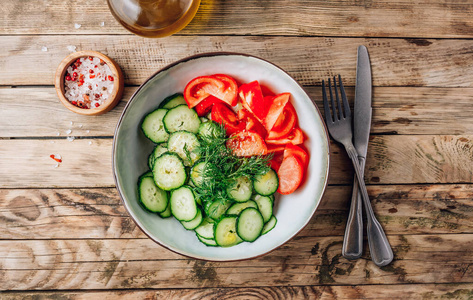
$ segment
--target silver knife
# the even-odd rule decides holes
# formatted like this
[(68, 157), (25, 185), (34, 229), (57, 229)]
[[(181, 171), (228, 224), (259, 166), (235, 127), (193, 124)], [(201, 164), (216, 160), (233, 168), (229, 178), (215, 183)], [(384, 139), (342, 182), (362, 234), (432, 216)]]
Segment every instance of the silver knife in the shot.
[[(370, 62), (366, 46), (359, 46), (358, 51), (356, 73), (355, 103), (354, 106), (354, 146), (358, 153), (361, 169), (364, 170), (370, 130), (371, 120), (371, 104), (372, 92)], [(356, 259), (362, 256), (363, 236), (362, 203), (362, 198), (359, 192), (357, 180), (355, 176), (353, 187), (350, 210), (347, 223), (342, 250), (342, 255), (348, 259)]]
[[(353, 188), (352, 201), (342, 251), (345, 257), (353, 259), (361, 256), (362, 250), (362, 221), (361, 204), (363, 200), (367, 216), (367, 234), (371, 257), (377, 266), (384, 266), (390, 263), (393, 258), (393, 253), (383, 229), (375, 217), (370, 202), (366, 199), (362, 199), (358, 189), (358, 183), (356, 177)], [(372, 100), (372, 84), (370, 62), (368, 52), (365, 46), (358, 46), (357, 72), (355, 94), (354, 117), (354, 146), (357, 151), (360, 165), (362, 170), (364, 170), (369, 139), (372, 112), (371, 104)]]

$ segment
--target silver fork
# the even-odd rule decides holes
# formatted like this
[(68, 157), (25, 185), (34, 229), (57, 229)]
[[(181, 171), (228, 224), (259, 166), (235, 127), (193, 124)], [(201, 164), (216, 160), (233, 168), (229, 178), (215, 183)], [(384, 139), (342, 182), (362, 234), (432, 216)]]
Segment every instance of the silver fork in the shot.
[[(364, 181), (363, 174), (358, 158), (358, 154), (352, 142), (352, 121), (351, 112), (340, 75), (338, 75), (340, 94), (338, 93), (336, 77), (333, 77), (333, 84), (335, 99), (333, 95), (331, 81), (329, 78), (328, 81), (329, 91), (331, 103), (331, 110), (328, 99), (324, 80), (322, 83), (322, 88), (325, 117), (328, 129), (333, 139), (342, 144), (343, 144), (353, 164), (358, 181), (363, 200), (364, 206), (367, 213), (367, 234), (371, 257), (374, 263), (379, 266), (385, 266), (393, 260), (393, 252), (382, 227), (376, 218), (372, 209)], [(343, 110), (340, 100), (341, 96), (343, 104)]]

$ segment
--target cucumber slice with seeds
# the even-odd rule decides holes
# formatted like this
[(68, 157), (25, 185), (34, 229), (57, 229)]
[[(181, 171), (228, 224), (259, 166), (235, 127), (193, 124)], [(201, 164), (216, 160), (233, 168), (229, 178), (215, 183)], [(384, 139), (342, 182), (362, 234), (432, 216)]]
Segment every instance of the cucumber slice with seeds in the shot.
[(155, 160), (158, 157), (162, 154), (168, 151), (166, 144), (160, 144), (156, 146), (153, 151), (150, 155), (148, 160), (148, 164), (151, 170), (153, 168)]
[(176, 93), (164, 99), (159, 106), (159, 108), (170, 109), (183, 104), (187, 104), (182, 94), (180, 93)]
[(237, 217), (233, 216), (226, 216), (219, 221), (215, 227), (215, 232), (214, 234), (217, 245), (224, 247), (228, 247), (233, 246), (243, 241), (242, 240), (237, 233), (236, 228), (237, 221)]
[(190, 175), (191, 180), (193, 184), (197, 187), (200, 187), (202, 183), (203, 179), (203, 174), (205, 171), (206, 167), (206, 163), (205, 161), (201, 161), (196, 163), (195, 163), (191, 170)]
[(242, 176), (238, 178), (237, 178), (234, 183), (227, 187), (227, 194), (231, 199), (236, 201), (237, 202), (244, 202), (248, 201), (251, 198), (253, 190), (252, 184), (253, 185), (252, 181), (247, 177), (243, 176)]
[(256, 202), (258, 206), (258, 208), (263, 218), (264, 222), (264, 223), (268, 222), (271, 217), (273, 214), (273, 202), (271, 198), (267, 196), (262, 196), (258, 195), (255, 199)]
[(223, 216), (232, 203), (231, 202), (231, 201), (226, 200), (228, 201), (216, 201), (212, 203), (207, 203), (205, 207), (205, 211), (208, 216), (214, 220), (217, 221)]
[(256, 202), (252, 200), (247, 201), (242, 203), (234, 203), (226, 212), (227, 215), (238, 215), (245, 209), (249, 207), (258, 208), (258, 206)]
[(273, 194), (277, 191), (279, 183), (278, 177), (276, 173), (273, 169), (270, 169), (267, 173), (263, 175), (259, 175), (255, 176), (255, 179), (253, 183), (253, 186), (256, 192), (257, 193), (264, 196), (268, 196)]
[(198, 235), (196, 235), (199, 240), (200, 241), (206, 245), (207, 246), (214, 246), (212, 247), (218, 246), (215, 241), (214, 239), (209, 239), (202, 237), (201, 236), (197, 234)]
[(171, 211), (173, 215), (177, 220), (182, 221), (190, 221), (194, 219), (197, 215), (199, 210), (195, 201), (194, 193), (190, 187), (186, 186), (181, 187), (172, 191), (170, 199), (171, 204)]
[(214, 221), (208, 217), (206, 217), (202, 222), (195, 230), (196, 234), (201, 237), (208, 239), (213, 239), (214, 237)]
[(182, 186), (186, 181), (187, 176), (186, 171), (184, 165), (182, 161), (178, 155), (174, 153), (167, 152), (156, 158), (153, 168), (154, 181), (158, 187), (164, 190), (170, 190), (175, 189)]
[(156, 109), (156, 110), (148, 114), (144, 119), (141, 125), (141, 128), (146, 137), (147, 137), (152, 141), (156, 143), (161, 143), (167, 141), (169, 135), (165, 128), (163, 121), (164, 116), (167, 114), (168, 110), (164, 109)]
[(168, 150), (177, 154), (183, 161), (185, 166), (190, 166), (194, 164), (201, 156), (199, 150), (200, 144), (195, 134), (185, 131), (179, 131), (171, 134), (168, 141)]
[(195, 218), (190, 221), (181, 221), (181, 223), (185, 229), (190, 230), (192, 230), (196, 228), (202, 223), (203, 219), (202, 213), (200, 209), (197, 209), (197, 214)]
[(277, 221), (276, 217), (273, 214), (269, 220), (263, 227), (262, 233), (261, 234), (263, 235), (267, 233), (273, 229), (276, 225)]
[(256, 240), (261, 234), (264, 224), (263, 218), (260, 212), (256, 208), (249, 207), (242, 211), (239, 216), (236, 225), (236, 229), (239, 237), (243, 240), (248, 242), (252, 242)]
[(201, 122), (197, 114), (193, 109), (189, 109), (187, 105), (179, 105), (169, 110), (165, 115), (163, 119), (163, 123), (166, 131), (169, 133), (185, 130), (193, 133), (197, 133)]
[(144, 208), (151, 212), (161, 212), (165, 211), (168, 204), (168, 197), (167, 193), (159, 188), (155, 183), (152, 177), (148, 176), (142, 176), (139, 181), (138, 187), (139, 195), (139, 200)]
[(216, 138), (223, 138), (225, 137), (225, 133), (222, 129), (218, 124), (214, 122), (209, 120), (208, 122), (203, 122), (199, 127), (198, 131), (198, 135), (202, 140), (210, 142)]

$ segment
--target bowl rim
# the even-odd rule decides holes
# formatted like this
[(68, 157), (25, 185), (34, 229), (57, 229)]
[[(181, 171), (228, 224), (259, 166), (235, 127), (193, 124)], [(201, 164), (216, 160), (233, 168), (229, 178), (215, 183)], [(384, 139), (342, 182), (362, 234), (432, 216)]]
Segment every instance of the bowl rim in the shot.
[(124, 198), (121, 188), (118, 183), (118, 179), (116, 167), (116, 159), (117, 143), (116, 138), (121, 124), (125, 114), (129, 106), (133, 101), (135, 97), (147, 83), (157, 75), (182, 63), (205, 57), (230, 56), (240, 56), (258, 59), (267, 63), (277, 68), (288, 76), (307, 94), (303, 86), (288, 73), (277, 65), (265, 59), (253, 55), (235, 52), (207, 52), (193, 55), (183, 58), (165, 66), (154, 73), (145, 80), (131, 96), (127, 102), (122, 112), (115, 128), (112, 145), (112, 169), (115, 186), (118, 192), (121, 201), (132, 220), (145, 235), (160, 246), (174, 253), (190, 258), (205, 261), (223, 262), (238, 261), (243, 261), (257, 258), (268, 254), (274, 251), (289, 242), (296, 236), (306, 227), (313, 217), (326, 191), (328, 184), (330, 164), (330, 143), (328, 131), (324, 120), (318, 108), (311, 98), (311, 102), (322, 121), (327, 147), (327, 166), (325, 174), (325, 178), (321, 194), (318, 203), (311, 212), (310, 216), (300, 229), (289, 237), (286, 241), (275, 247), (263, 253), (244, 258), (228, 259), (213, 259), (185, 254), (176, 249), (169, 247), (151, 236), (134, 218)]
[[(65, 57), (58, 66), (56, 70), (54, 82), (55, 82), (55, 88), (60, 101), (66, 108), (78, 114), (91, 116), (104, 114), (114, 108), (118, 104), (122, 97), (124, 89), (124, 77), (120, 67), (114, 60), (102, 53), (90, 50), (84, 50), (82, 51), (74, 52)], [(71, 104), (64, 94), (64, 76), (69, 66), (78, 58), (92, 56), (102, 59), (110, 68), (115, 79), (113, 90), (106, 102), (101, 107), (92, 109), (83, 109)]]

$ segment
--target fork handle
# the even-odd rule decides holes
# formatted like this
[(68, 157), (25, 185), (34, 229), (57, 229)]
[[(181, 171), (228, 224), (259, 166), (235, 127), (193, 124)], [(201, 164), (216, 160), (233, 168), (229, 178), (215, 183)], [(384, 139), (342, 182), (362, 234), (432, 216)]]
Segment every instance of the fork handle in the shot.
[(358, 160), (358, 153), (351, 142), (345, 146), (348, 154), (352, 161), (358, 181), (358, 183), (362, 196), (364, 205), (367, 215), (367, 234), (371, 257), (374, 263), (379, 266), (387, 266), (393, 259), (393, 252), (389, 242), (382, 227), (376, 218), (372, 209), (371, 205), (364, 181), (363, 175), (363, 171)]
[[(359, 193), (358, 181), (355, 176), (354, 181), (352, 195), (350, 209), (345, 232), (342, 249), (342, 255), (347, 259), (351, 260), (360, 258), (362, 254), (363, 248), (363, 230), (362, 207), (362, 199), (360, 191)], [(365, 159), (359, 156), (359, 162), (363, 171), (364, 165)]]

